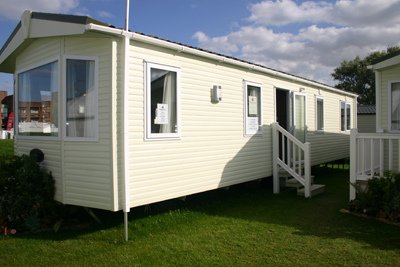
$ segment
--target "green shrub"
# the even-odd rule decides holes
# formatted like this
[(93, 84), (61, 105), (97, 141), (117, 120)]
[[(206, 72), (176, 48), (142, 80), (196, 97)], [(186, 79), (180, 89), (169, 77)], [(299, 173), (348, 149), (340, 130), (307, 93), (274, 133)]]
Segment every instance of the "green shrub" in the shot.
[(1, 227), (6, 227), (20, 230), (29, 230), (34, 231), (40, 227), (39, 219), (52, 209), (56, 203), (53, 199), (55, 190), (54, 185), (54, 181), (51, 174), (41, 169), (39, 164), (33, 159), (26, 155), (18, 156), (4, 157), (0, 158), (0, 217)]
[(388, 217), (393, 221), (398, 221), (400, 213), (400, 173), (394, 173), (388, 170), (383, 177), (374, 177), (368, 180), (368, 184), (364, 189), (360, 186), (352, 183), (352, 186), (357, 190), (357, 197), (350, 205), (358, 212), (368, 213), (367, 215)]

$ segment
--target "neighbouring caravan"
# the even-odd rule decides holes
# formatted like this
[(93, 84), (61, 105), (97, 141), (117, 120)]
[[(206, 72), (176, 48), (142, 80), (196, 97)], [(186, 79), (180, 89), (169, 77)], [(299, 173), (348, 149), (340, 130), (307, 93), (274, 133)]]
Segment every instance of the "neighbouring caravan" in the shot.
[[(373, 60), (369, 68), (373, 70), (375, 74), (376, 120), (376, 131), (365, 133), (352, 129), (351, 134), (350, 182), (365, 185), (367, 181), (373, 177), (386, 175), (386, 171), (400, 172), (400, 50), (399, 50)], [(354, 187), (350, 186), (350, 200), (356, 199), (356, 192)]]
[(278, 165), (282, 166), (283, 158), (290, 158), (285, 140), (281, 144), (279, 156), (273, 148), (279, 141), (275, 129), (280, 126), (300, 144), (308, 143), (311, 153), (309, 158), (299, 152), (300, 160), (315, 165), (349, 156), (349, 130), (356, 127), (357, 96), (320, 83), (226, 56), (141, 34), (123, 30), (87, 17), (25, 11), (20, 22), (0, 51), (0, 71), (15, 74), (15, 150), (17, 154), (27, 153), (36, 147), (46, 154), (42, 165), (53, 174), (56, 186), (55, 199), (63, 203), (114, 211), (123, 210), (127, 212), (134, 207), (272, 176)]

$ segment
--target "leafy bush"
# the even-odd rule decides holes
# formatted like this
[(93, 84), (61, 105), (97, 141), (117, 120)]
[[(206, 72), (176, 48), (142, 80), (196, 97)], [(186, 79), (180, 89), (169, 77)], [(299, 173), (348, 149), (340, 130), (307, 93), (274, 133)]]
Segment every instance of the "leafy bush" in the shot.
[(0, 225), (2, 228), (6, 227), (20, 230), (37, 230), (40, 226), (39, 219), (52, 209), (56, 203), (53, 199), (55, 191), (54, 185), (54, 181), (51, 174), (41, 169), (39, 164), (32, 158), (26, 155), (1, 157), (0, 162)]
[(364, 188), (357, 184), (352, 183), (352, 186), (357, 190), (357, 197), (350, 205), (354, 208), (356, 212), (362, 212), (372, 216), (387, 217), (393, 221), (398, 221), (400, 213), (400, 173), (395, 173), (388, 171), (384, 177), (374, 177), (368, 180), (367, 186)]

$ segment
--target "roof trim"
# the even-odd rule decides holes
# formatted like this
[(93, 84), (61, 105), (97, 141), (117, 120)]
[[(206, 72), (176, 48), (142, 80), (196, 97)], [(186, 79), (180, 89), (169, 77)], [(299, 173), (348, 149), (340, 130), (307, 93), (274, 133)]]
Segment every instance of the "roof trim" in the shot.
[(129, 37), (130, 39), (148, 43), (155, 45), (164, 47), (175, 50), (178, 52), (183, 52), (211, 59), (230, 64), (265, 73), (294, 81), (301, 82), (308, 85), (333, 91), (354, 97), (358, 97), (358, 95), (353, 93), (347, 92), (321, 83), (296, 76), (272, 69), (259, 65), (232, 57), (230, 57), (205, 50), (165, 40), (152, 36), (145, 35), (141, 33), (132, 32), (121, 29), (112, 28), (94, 24), (91, 23), (85, 26), (87, 31), (99, 31), (105, 33), (122, 36), (123, 35)]
[(371, 61), (371, 65), (375, 65), (381, 62), (389, 59), (398, 55), (400, 55), (400, 50), (396, 51), (381, 57), (373, 60)]

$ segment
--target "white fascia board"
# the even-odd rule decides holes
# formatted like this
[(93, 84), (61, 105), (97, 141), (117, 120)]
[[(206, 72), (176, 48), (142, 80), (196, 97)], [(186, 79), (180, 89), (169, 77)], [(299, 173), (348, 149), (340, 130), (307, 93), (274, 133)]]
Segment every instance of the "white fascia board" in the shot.
[(265, 73), (293, 81), (302, 83), (324, 89), (332, 91), (353, 97), (357, 97), (358, 95), (340, 90), (329, 86), (320, 84), (316, 82), (297, 77), (277, 71), (260, 66), (254, 65), (253, 64), (234, 59), (193, 48), (163, 40), (148, 36), (131, 32), (126, 31), (121, 29), (116, 29), (91, 23), (86, 25), (86, 30), (92, 30), (105, 32), (111, 34), (118, 35), (122, 35), (129, 36), (130, 39), (139, 41), (159, 46), (168, 48), (179, 52), (183, 52), (211, 59), (222, 62)]
[(83, 34), (85, 31), (85, 25), (80, 24), (60, 22), (56, 21), (52, 21), (36, 19), (32, 19), (31, 22), (29, 34), (29, 38), (35, 38), (46, 37), (59, 36), (70, 35)]
[[(0, 56), (0, 66), (24, 41), (22, 29), (20, 28), (18, 31), (7, 46), (3, 52)], [(13, 72), (12, 70), (11, 74)]]

